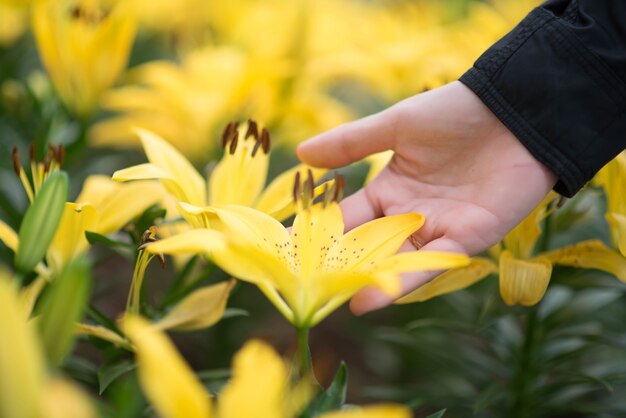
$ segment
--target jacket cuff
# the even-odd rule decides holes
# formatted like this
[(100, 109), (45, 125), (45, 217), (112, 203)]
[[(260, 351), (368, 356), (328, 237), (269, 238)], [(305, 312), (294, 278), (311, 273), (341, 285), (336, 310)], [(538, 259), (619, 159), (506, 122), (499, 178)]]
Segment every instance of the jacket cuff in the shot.
[(621, 150), (623, 143), (614, 139), (626, 133), (626, 90), (622, 81), (580, 41), (570, 23), (545, 9), (537, 8), (531, 13), (511, 32), (485, 52), (474, 65), (460, 80), (476, 94), (535, 157), (555, 173), (559, 179), (554, 190), (565, 196), (571, 197), (590, 180), (597, 171)]

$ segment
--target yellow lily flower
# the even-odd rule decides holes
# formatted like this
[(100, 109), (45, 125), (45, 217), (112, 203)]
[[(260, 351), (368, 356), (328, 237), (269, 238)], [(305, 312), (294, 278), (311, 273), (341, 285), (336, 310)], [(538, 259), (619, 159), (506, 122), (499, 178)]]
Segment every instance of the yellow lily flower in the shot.
[(0, 416), (15, 418), (30, 418), (34, 417), (49, 418), (95, 418), (96, 414), (89, 401), (81, 391), (68, 382), (60, 378), (48, 376), (42, 353), (33, 326), (22, 314), (22, 306), (13, 283), (7, 277), (0, 277), (0, 314), (4, 320), (0, 331), (0, 341), (6, 342), (0, 346)]
[(292, 227), (289, 231), (277, 220), (259, 211), (241, 206), (229, 206), (213, 209), (225, 234), (213, 230), (197, 229), (147, 245), (148, 252), (169, 254), (190, 253), (206, 253), (223, 269), (235, 277), (256, 284), (285, 317), (300, 329), (312, 327), (364, 287), (373, 285), (393, 296), (400, 292), (400, 274), (411, 271), (450, 268), (468, 264), (467, 257), (451, 253), (415, 252), (395, 254), (408, 237), (423, 225), (424, 217), (418, 214), (408, 214), (384, 217), (362, 225), (345, 234), (342, 213), (336, 201), (340, 195), (341, 181), (337, 181), (323, 194), (323, 202), (312, 205), (314, 190), (312, 176), (301, 184), (297, 175), (295, 191), (299, 208)]
[(556, 194), (551, 192), (533, 212), (504, 238), (503, 242), (490, 251), (497, 263), (485, 258), (474, 257), (468, 266), (443, 273), (430, 282), (398, 300), (397, 303), (408, 303), (422, 301), (444, 294), (453, 292), (469, 286), (491, 274), (499, 274), (500, 295), (506, 304), (513, 305), (532, 306), (541, 301), (547, 289), (554, 264), (583, 268), (599, 269), (612, 274), (622, 281), (626, 282), (626, 259), (615, 252), (598, 240), (589, 240), (533, 255), (537, 241), (541, 234), (540, 224), (554, 209), (547, 207), (556, 200)]
[(0, 46), (11, 46), (27, 28), (27, 17), (28, 13), (29, 1), (21, 0), (0, 0)]
[(61, 100), (73, 111), (82, 117), (88, 117), (95, 109), (102, 93), (111, 87), (126, 66), (136, 29), (135, 21), (122, 2), (110, 0), (35, 0), (32, 12), (34, 33), (41, 59)]
[[(287, 366), (271, 347), (262, 342), (254, 340), (247, 343), (235, 356), (233, 364), (233, 377), (219, 395), (217, 402), (212, 402), (209, 395), (167, 337), (140, 317), (126, 317), (122, 323), (122, 329), (136, 347), (139, 381), (148, 399), (163, 418), (239, 418), (246, 417), (269, 418), (295, 418), (311, 398), (311, 388), (303, 385), (292, 387), (289, 382), (289, 372)], [(365, 408), (361, 411), (345, 411), (322, 414), (320, 418), (358, 417), (371, 418), (410, 418), (410, 412), (404, 407), (388, 405)]]
[(623, 152), (605, 166), (596, 176), (595, 183), (604, 188), (607, 200), (607, 212), (605, 216), (611, 229), (612, 242), (626, 258), (626, 198), (623, 191), (626, 183), (626, 153)]
[[(253, 207), (279, 220), (289, 217), (295, 209), (293, 202), (290, 198), (291, 180), (296, 173), (304, 173), (308, 167), (301, 165), (297, 166), (278, 176), (264, 189), (268, 171), (270, 142), (269, 132), (265, 129), (259, 130), (256, 122), (250, 121), (239, 127), (234, 123), (229, 124), (222, 135), (222, 143), (226, 152), (206, 182), (187, 159), (171, 145), (155, 134), (144, 130), (137, 130), (150, 163), (135, 166), (114, 172), (113, 180), (124, 181), (146, 179), (159, 179), (164, 188), (179, 201), (178, 208), (183, 217), (195, 228), (211, 228), (210, 218), (214, 216), (214, 207), (233, 204)], [(318, 177), (324, 170), (313, 170)]]

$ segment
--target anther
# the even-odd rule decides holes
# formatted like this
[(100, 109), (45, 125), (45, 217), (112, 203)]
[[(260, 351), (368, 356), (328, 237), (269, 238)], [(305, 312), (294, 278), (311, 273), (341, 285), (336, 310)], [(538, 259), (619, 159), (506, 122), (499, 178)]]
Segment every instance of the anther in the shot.
[(46, 173), (49, 171), (52, 160), (54, 156), (54, 153), (51, 151), (49, 151), (44, 158), (43, 165), (44, 169), (44, 173)]
[(236, 132), (236, 130), (238, 122), (232, 122), (228, 123), (222, 134), (221, 141), (221, 146), (226, 149), (226, 146), (230, 140), (234, 135), (232, 134)]
[(235, 153), (237, 147), (238, 139), (238, 134), (236, 129), (234, 134), (232, 140), (230, 141), (229, 152), (231, 155)]
[(335, 183), (333, 199), (335, 202), (339, 202), (342, 199), (345, 187), (345, 178), (341, 175), (336, 173), (335, 178)]
[(254, 157), (258, 151), (262, 144), (260, 139), (256, 138), (255, 139), (255, 144), (251, 153), (251, 156)]
[(16, 174), (19, 178), (22, 167), (21, 164), (19, 157), (19, 152), (17, 147), (16, 145), (13, 149), (12, 154), (13, 167)]
[(311, 169), (307, 169), (307, 174), (308, 174), (306, 182), (306, 186), (305, 191), (306, 189), (308, 193), (311, 200), (313, 199), (314, 195), (315, 184), (313, 176), (312, 171)]
[(29, 157), (31, 162), (34, 162), (36, 157), (36, 146), (34, 142), (30, 144), (29, 151)]
[(293, 197), (294, 203), (298, 204), (297, 203), (301, 192), (300, 171), (296, 172), (294, 185), (293, 192)]
[(269, 131), (265, 128), (264, 127), (261, 133), (261, 145), (264, 153), (267, 154), (269, 153), (271, 144), (270, 135)]
[(256, 140), (260, 139), (259, 138), (258, 127), (257, 123), (254, 120), (250, 119), (248, 121), (248, 128), (245, 136), (245, 140), (251, 136)]
[(65, 149), (63, 145), (58, 145), (56, 149), (56, 150), (55, 154), (58, 165), (60, 166), (63, 164), (65, 156)]

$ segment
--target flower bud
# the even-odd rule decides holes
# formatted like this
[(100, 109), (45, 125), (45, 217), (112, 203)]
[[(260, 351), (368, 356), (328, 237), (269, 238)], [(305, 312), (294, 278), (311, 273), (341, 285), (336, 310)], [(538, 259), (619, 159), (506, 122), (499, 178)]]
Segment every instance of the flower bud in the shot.
[(24, 272), (31, 271), (43, 258), (53, 238), (61, 219), (68, 194), (68, 176), (63, 172), (54, 172), (46, 179), (31, 205), (27, 210), (19, 230), (19, 245), (15, 257), (15, 265), (18, 270)]

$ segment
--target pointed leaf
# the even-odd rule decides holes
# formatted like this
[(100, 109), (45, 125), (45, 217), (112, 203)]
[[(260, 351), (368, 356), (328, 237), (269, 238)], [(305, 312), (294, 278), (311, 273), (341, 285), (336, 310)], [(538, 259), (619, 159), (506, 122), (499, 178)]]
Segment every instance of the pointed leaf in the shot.
[(342, 361), (339, 366), (335, 375), (328, 389), (319, 393), (308, 408), (307, 412), (313, 416), (341, 408), (345, 404), (346, 398), (348, 378), (348, 373), (346, 364)]
[(101, 367), (98, 371), (99, 395), (102, 395), (107, 388), (116, 380), (125, 374), (135, 369), (136, 365), (132, 362), (127, 360), (125, 360), (118, 363), (108, 364)]

